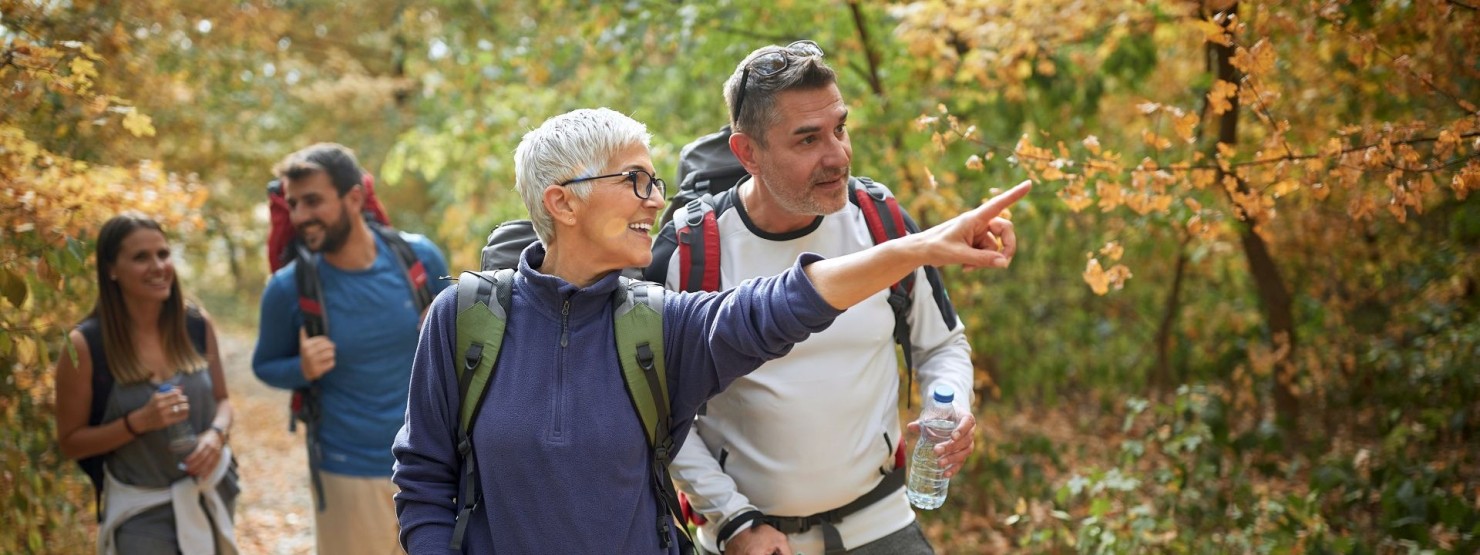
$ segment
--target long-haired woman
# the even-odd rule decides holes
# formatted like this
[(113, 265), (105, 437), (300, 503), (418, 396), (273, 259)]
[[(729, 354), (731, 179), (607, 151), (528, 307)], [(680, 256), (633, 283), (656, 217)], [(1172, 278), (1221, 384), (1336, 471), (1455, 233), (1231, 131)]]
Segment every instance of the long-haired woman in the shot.
[(236, 553), (231, 513), (238, 490), (236, 473), (226, 441), (233, 417), (212, 323), (204, 311), (186, 302), (174, 268), (169, 241), (158, 222), (134, 213), (112, 217), (100, 230), (96, 246), (98, 297), (93, 312), (70, 333), (71, 353), (59, 357), (56, 380), (57, 439), (64, 457), (79, 459), (99, 492), (99, 544), (101, 553)]

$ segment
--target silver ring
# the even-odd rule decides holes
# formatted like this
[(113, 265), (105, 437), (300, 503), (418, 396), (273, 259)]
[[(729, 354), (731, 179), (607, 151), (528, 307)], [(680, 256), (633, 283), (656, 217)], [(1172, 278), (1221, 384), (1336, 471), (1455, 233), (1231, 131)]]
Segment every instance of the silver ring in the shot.
[(181, 408), (178, 404), (173, 406), (173, 412), (176, 413), (181, 412)]

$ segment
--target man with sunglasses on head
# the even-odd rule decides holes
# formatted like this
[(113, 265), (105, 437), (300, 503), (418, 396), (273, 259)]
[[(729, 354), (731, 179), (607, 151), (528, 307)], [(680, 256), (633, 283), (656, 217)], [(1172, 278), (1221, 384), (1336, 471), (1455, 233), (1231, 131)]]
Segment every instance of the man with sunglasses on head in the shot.
[[(841, 315), (831, 328), (796, 346), (788, 355), (767, 363), (708, 402), (670, 468), (700, 521), (699, 544), (710, 553), (737, 554), (847, 553), (896, 555), (933, 553), (904, 494), (905, 441), (898, 415), (899, 382), (894, 333), (895, 319), (886, 290)], [(848, 111), (821, 48), (809, 40), (785, 46), (763, 46), (744, 59), (723, 86), (732, 128), (729, 146), (751, 177), (712, 200), (718, 236), (719, 263), (719, 289), (731, 288), (750, 278), (778, 274), (804, 251), (832, 257), (868, 249), (874, 243), (860, 206), (848, 200), (861, 182), (850, 177), (852, 151), (847, 124)], [(947, 383), (957, 392), (956, 404), (965, 417), (949, 441), (938, 448), (949, 476), (956, 473), (973, 447), (974, 420), (969, 411), (973, 372), (968, 341), (934, 270), (916, 270), (909, 316), (911, 349), (922, 392)], [(646, 278), (682, 290), (681, 265), (688, 264), (677, 245), (693, 204), (678, 210), (660, 233)], [(1001, 239), (1016, 245), (1010, 225), (1003, 221)], [(684, 241), (697, 240), (691, 230), (683, 230)], [(704, 256), (692, 246), (688, 256)]]

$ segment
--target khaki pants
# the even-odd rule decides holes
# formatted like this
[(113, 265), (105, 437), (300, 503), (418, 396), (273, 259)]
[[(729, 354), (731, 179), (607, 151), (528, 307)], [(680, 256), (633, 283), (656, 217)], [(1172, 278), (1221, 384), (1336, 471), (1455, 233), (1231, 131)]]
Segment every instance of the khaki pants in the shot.
[[(388, 477), (369, 478), (341, 475), (320, 471), (326, 502), (325, 511), (315, 511), (317, 550), (319, 555), (377, 555), (404, 554), (398, 540), (399, 528), (393, 497), (398, 490)], [(315, 494), (315, 508), (318, 501)]]

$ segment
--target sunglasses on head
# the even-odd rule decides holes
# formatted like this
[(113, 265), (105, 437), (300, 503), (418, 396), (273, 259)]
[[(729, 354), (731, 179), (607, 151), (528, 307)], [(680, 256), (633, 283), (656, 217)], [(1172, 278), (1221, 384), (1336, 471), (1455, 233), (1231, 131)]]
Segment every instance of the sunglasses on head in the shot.
[(776, 74), (788, 67), (792, 59), (809, 58), (820, 58), (824, 56), (822, 49), (814, 42), (810, 40), (800, 40), (790, 44), (783, 48), (769, 51), (755, 57), (744, 67), (732, 111), (732, 121), (739, 121), (750, 74), (753, 72), (762, 77), (768, 77)]

